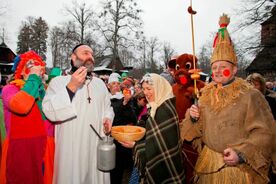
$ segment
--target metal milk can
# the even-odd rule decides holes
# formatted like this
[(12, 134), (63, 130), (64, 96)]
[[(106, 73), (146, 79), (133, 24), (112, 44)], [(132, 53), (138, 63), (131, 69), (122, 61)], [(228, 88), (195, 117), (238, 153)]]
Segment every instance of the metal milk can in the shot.
[(109, 171), (115, 168), (115, 162), (116, 147), (114, 143), (113, 142), (113, 138), (108, 136), (106, 136), (99, 140), (99, 142), (97, 148), (97, 168), (102, 171)]

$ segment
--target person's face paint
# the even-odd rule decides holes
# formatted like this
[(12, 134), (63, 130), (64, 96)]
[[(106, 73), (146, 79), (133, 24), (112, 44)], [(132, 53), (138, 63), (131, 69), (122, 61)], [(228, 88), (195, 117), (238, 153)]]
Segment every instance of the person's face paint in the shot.
[(232, 79), (233, 79), (237, 71), (237, 67), (230, 63), (226, 61), (215, 61), (217, 62), (213, 63), (211, 67), (212, 71), (212, 78), (214, 82), (224, 84), (228, 82)]
[(25, 65), (25, 66), (22, 72), (23, 78), (26, 80), (31, 73), (35, 73), (36, 74), (40, 77), (42, 77), (45, 73), (46, 72), (45, 69), (45, 63), (42, 63), (35, 60), (29, 60)]

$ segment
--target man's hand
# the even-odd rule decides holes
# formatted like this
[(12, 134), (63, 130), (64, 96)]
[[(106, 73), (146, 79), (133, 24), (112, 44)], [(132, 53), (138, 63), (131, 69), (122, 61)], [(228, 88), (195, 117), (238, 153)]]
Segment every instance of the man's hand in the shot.
[(103, 130), (106, 135), (110, 134), (111, 132), (112, 123), (110, 119), (108, 118), (104, 118), (103, 121), (104, 129)]
[(239, 162), (239, 158), (237, 153), (231, 148), (228, 148), (224, 150), (223, 153), (223, 159), (226, 164), (230, 166), (234, 166), (238, 164)]
[(192, 118), (197, 119), (200, 117), (200, 111), (198, 106), (196, 105), (192, 105), (189, 110), (189, 113)]
[(71, 91), (75, 93), (79, 87), (80, 87), (84, 84), (86, 75), (87, 75), (87, 71), (86, 67), (83, 66), (79, 68), (72, 74), (70, 82), (67, 85), (67, 86)]

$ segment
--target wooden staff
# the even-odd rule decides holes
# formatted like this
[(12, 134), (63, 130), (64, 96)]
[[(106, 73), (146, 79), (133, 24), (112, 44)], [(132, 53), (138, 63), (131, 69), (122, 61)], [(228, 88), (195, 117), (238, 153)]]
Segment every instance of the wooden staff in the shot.
[(191, 23), (192, 37), (192, 43), (193, 59), (193, 64), (194, 68), (190, 70), (189, 69), (189, 73), (191, 73), (191, 77), (194, 81), (194, 88), (195, 98), (196, 96), (195, 100), (197, 104), (197, 101), (196, 101), (199, 96), (198, 88), (197, 87), (197, 83), (196, 81), (200, 78), (200, 74), (198, 73), (202, 70), (196, 68), (195, 50), (194, 33), (193, 14), (194, 16), (197, 12), (193, 10), (192, 5), (192, 0), (190, 0), (190, 6), (188, 8), (188, 12), (191, 16), (190, 15), (191, 19)]

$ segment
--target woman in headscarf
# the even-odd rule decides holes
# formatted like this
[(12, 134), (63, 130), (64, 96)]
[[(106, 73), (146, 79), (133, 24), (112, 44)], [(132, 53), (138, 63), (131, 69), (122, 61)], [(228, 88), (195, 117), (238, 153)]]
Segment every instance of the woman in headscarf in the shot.
[(141, 140), (136, 142), (123, 142), (122, 144), (126, 147), (133, 148), (134, 163), (139, 172), (140, 179), (140, 183), (184, 183), (184, 177), (183, 159), (181, 151), (181, 142), (178, 123), (178, 118), (175, 106), (175, 101), (170, 84), (161, 76), (157, 74), (146, 74), (141, 81), (142, 87), (149, 105), (148, 111), (149, 115), (145, 125), (146, 131), (145, 137)]

